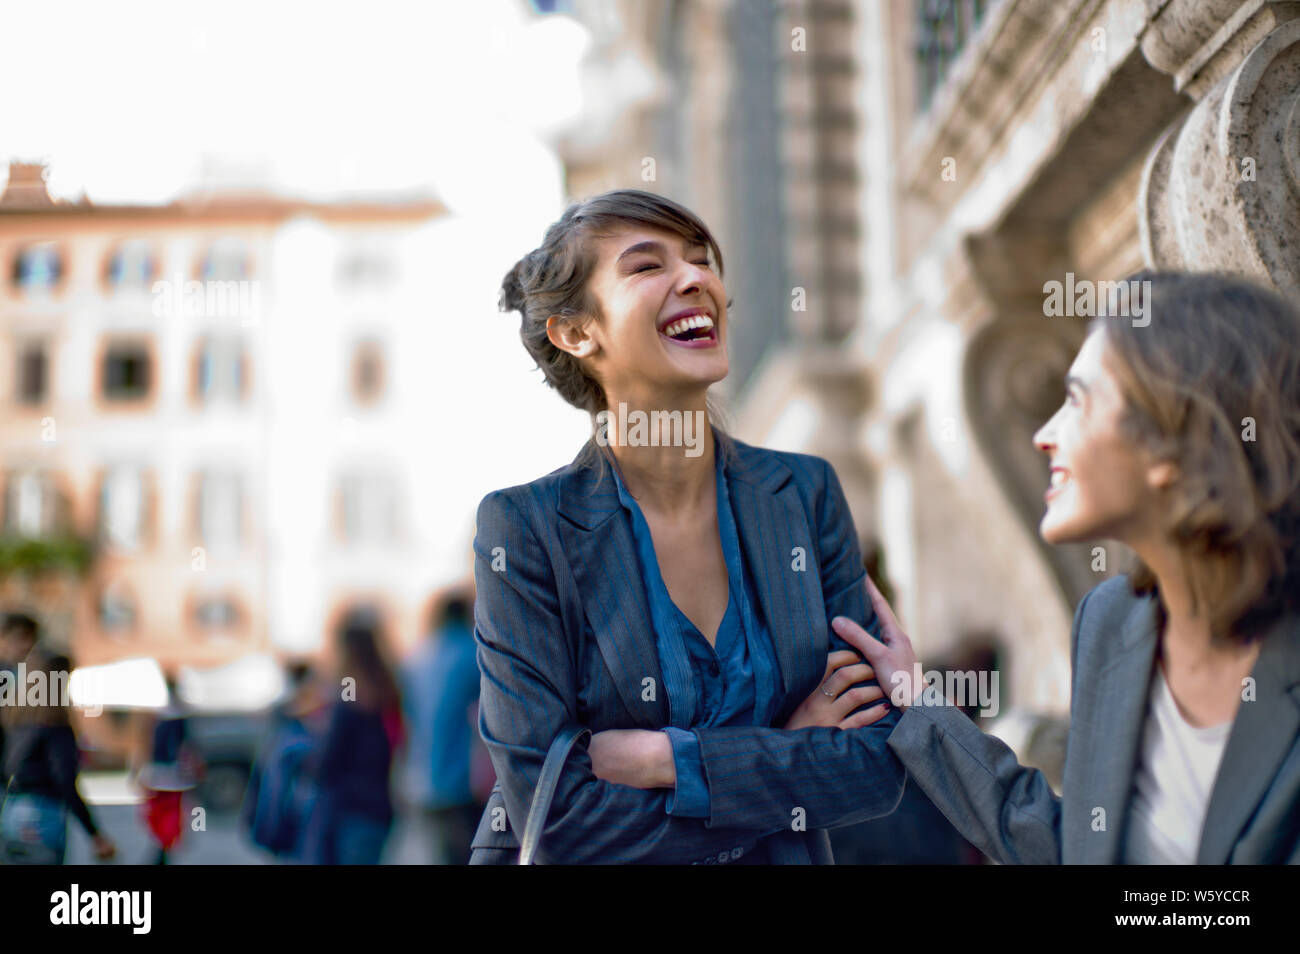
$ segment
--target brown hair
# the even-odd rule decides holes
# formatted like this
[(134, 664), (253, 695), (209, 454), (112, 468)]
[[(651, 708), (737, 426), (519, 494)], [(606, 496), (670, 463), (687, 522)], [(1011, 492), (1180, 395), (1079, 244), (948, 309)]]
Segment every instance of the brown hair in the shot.
[[(73, 665), (67, 656), (51, 652), (38, 646), (31, 651), (23, 662), (23, 673), (28, 677), (34, 673), (44, 673), (44, 704), (7, 705), (0, 709), (0, 723), (7, 727), (26, 725), (54, 726), (61, 727), (70, 725), (69, 706), (66, 697)], [(20, 698), (24, 689), (17, 684), (17, 671), (13, 688)]]
[(593, 415), (607, 407), (606, 398), (598, 382), (588, 374), (577, 358), (557, 348), (547, 337), (547, 320), (552, 314), (582, 321), (603, 320), (598, 301), (589, 294), (589, 281), (597, 261), (590, 239), (610, 235), (620, 226), (635, 223), (658, 228), (708, 246), (722, 276), (724, 268), (721, 251), (708, 227), (693, 212), (665, 197), (640, 190), (614, 190), (570, 204), (559, 220), (547, 228), (542, 245), (524, 256), (505, 274), (498, 304), (502, 311), (520, 311), (522, 318), (520, 336), (527, 351), (536, 360), (547, 381), (568, 403)]
[[(609, 406), (603, 389), (578, 358), (556, 347), (547, 336), (547, 320), (552, 314), (580, 322), (605, 320), (597, 299), (589, 293), (589, 282), (598, 258), (590, 240), (607, 236), (623, 225), (638, 224), (661, 229), (709, 247), (720, 277), (724, 274), (723, 255), (711, 231), (695, 213), (668, 198), (650, 192), (623, 189), (610, 191), (570, 204), (560, 218), (547, 229), (541, 246), (525, 255), (506, 273), (500, 291), (499, 310), (521, 312), (520, 339), (545, 376), (546, 383), (571, 405), (589, 413), (595, 426), (596, 415)], [(722, 433), (723, 409), (710, 401), (709, 416)], [(729, 440), (720, 441), (723, 454), (732, 453)], [(592, 440), (585, 450), (593, 451), (597, 445)]]
[(339, 674), (355, 678), (356, 693), (355, 702), (365, 709), (381, 710), (400, 705), (400, 691), (383, 646), (383, 636), (377, 616), (373, 612), (357, 609), (348, 613), (340, 623), (337, 630), (338, 660)]
[[(1127, 406), (1121, 429), (1138, 445), (1178, 467), (1167, 531), (1184, 553), (1195, 599), (1207, 603), (1214, 638), (1256, 639), (1281, 615), (1300, 609), (1300, 312), (1278, 294), (1236, 276), (1142, 271), (1129, 279), (1141, 293), (1149, 327), (1112, 317), (1101, 320)], [(1157, 587), (1153, 571), (1140, 561), (1130, 577), (1135, 592), (1151, 592)]]

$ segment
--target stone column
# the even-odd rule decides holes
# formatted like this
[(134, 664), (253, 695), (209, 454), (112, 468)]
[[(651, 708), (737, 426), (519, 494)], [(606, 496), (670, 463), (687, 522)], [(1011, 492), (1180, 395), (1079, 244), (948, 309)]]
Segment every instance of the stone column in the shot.
[(861, 435), (863, 417), (874, 400), (875, 382), (870, 370), (847, 349), (828, 344), (805, 346), (800, 352), (800, 368), (805, 386), (818, 407), (817, 424), (803, 449), (807, 452), (827, 459), (834, 468), (848, 500), (858, 534), (862, 537), (874, 537), (878, 532), (873, 503), (876, 499), (876, 471), (862, 450)]
[(1142, 54), (1156, 68), (1174, 77), (1175, 88), (1192, 96), (1196, 104), (1165, 133), (1148, 158), (1143, 174), (1139, 211), (1144, 257), (1157, 268), (1227, 271), (1264, 281), (1290, 297), (1300, 296), (1300, 3), (1257, 0), (1170, 0), (1153, 19), (1142, 42)]

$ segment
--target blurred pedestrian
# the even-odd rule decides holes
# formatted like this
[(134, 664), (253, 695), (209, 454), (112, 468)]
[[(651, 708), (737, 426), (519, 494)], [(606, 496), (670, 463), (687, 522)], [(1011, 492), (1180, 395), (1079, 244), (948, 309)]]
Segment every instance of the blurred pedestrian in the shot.
[(69, 717), (69, 702), (66, 689), (72, 666), (67, 657), (35, 648), (26, 657), (26, 673), (44, 675), (46, 690), (44, 703), (7, 705), (0, 709), (0, 720), (6, 728), (9, 741), (6, 756), (7, 791), (0, 812), (0, 841), (3, 845), (3, 861), (9, 864), (63, 864), (67, 841), (67, 812), (71, 810), (91, 838), (96, 856), (100, 860), (112, 859), (116, 847), (109, 837), (100, 832), (77, 787), (79, 748)]
[(167, 702), (156, 715), (149, 730), (149, 758), (137, 774), (136, 781), (143, 791), (143, 813), (147, 826), (158, 846), (153, 864), (165, 865), (180, 838), (183, 827), (184, 793), (195, 788), (203, 770), (202, 762), (189, 738), (186, 711), (179, 696), (174, 679), (167, 677)]
[(253, 766), (240, 817), (253, 842), (284, 861), (300, 859), (307, 824), (315, 799), (315, 784), (306, 771), (306, 764), (322, 729), (318, 724), (322, 708), (314, 670), (308, 662), (296, 662), (288, 668), (289, 685), (285, 698), (275, 705), (266, 738)]
[[(24, 613), (6, 613), (3, 622), (0, 626), (0, 679), (6, 672), (16, 679), (18, 666), (37, 644), (39, 627), (35, 619)], [(2, 719), (0, 722), (0, 790), (8, 781), (4, 770), (5, 732)]]
[(394, 755), (403, 742), (404, 732), (399, 689), (391, 667), (383, 655), (378, 623), (371, 613), (350, 613), (337, 632), (339, 697), (331, 703), (327, 730), (318, 750), (309, 761), (318, 788), (305, 839), (303, 861), (313, 864), (379, 864), (394, 817), (390, 788), (390, 773)]
[(472, 595), (457, 589), (437, 599), (430, 620), (428, 639), (404, 666), (404, 702), (411, 734), (406, 763), (409, 795), (422, 812), (432, 835), (434, 864), (467, 864), (471, 840), (486, 801), (477, 801), (471, 786), (471, 749), (477, 735), (474, 719), (481, 684), (472, 626)]

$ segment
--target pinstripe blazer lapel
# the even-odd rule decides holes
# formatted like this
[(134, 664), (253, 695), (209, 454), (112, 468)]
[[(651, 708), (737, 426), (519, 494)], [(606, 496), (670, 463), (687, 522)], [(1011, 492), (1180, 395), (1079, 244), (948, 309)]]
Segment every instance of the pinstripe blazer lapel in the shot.
[(1300, 627), (1293, 616), (1278, 620), (1266, 635), (1252, 674), (1255, 681), (1255, 699), (1241, 702), (1223, 754), (1209, 802), (1197, 859), (1198, 864), (1226, 864), (1233, 848), (1295, 744), (1300, 723)]
[[(622, 701), (640, 727), (652, 730), (676, 723), (664, 685), (656, 641), (632, 533), (626, 521), (618, 517), (621, 507), (608, 463), (601, 457), (597, 466), (575, 467), (568, 473), (559, 490), (559, 533), (587, 620)], [(652, 679), (653, 692), (646, 693), (646, 678)]]
[[(829, 635), (818, 569), (816, 532), (810, 526), (790, 471), (775, 455), (755, 453), (748, 445), (736, 445), (737, 457), (729, 472), (729, 484), (737, 528), (779, 662), (784, 698), (771, 710), (774, 718), (787, 716), (792, 696), (797, 705), (823, 674), (825, 657), (829, 650)], [(804, 553), (804, 570), (794, 570), (796, 546)]]

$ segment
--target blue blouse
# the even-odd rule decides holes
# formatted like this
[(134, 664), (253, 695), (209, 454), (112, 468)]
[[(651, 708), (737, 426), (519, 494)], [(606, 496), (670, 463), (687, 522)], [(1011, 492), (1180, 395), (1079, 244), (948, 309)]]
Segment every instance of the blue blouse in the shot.
[(664, 728), (672, 743), (677, 785), (665, 804), (669, 815), (707, 819), (710, 815), (709, 793), (703, 770), (698, 737), (688, 729), (695, 726), (770, 725), (780, 676), (773, 642), (760, 612), (755, 588), (743, 561), (721, 449), (715, 441), (717, 519), (729, 582), (728, 604), (713, 647), (672, 600), (662, 579), (648, 523), (623, 482), (617, 467), (613, 467), (618, 497), (630, 517), (652, 619), (666, 691), (675, 704), (670, 708), (688, 723)]

